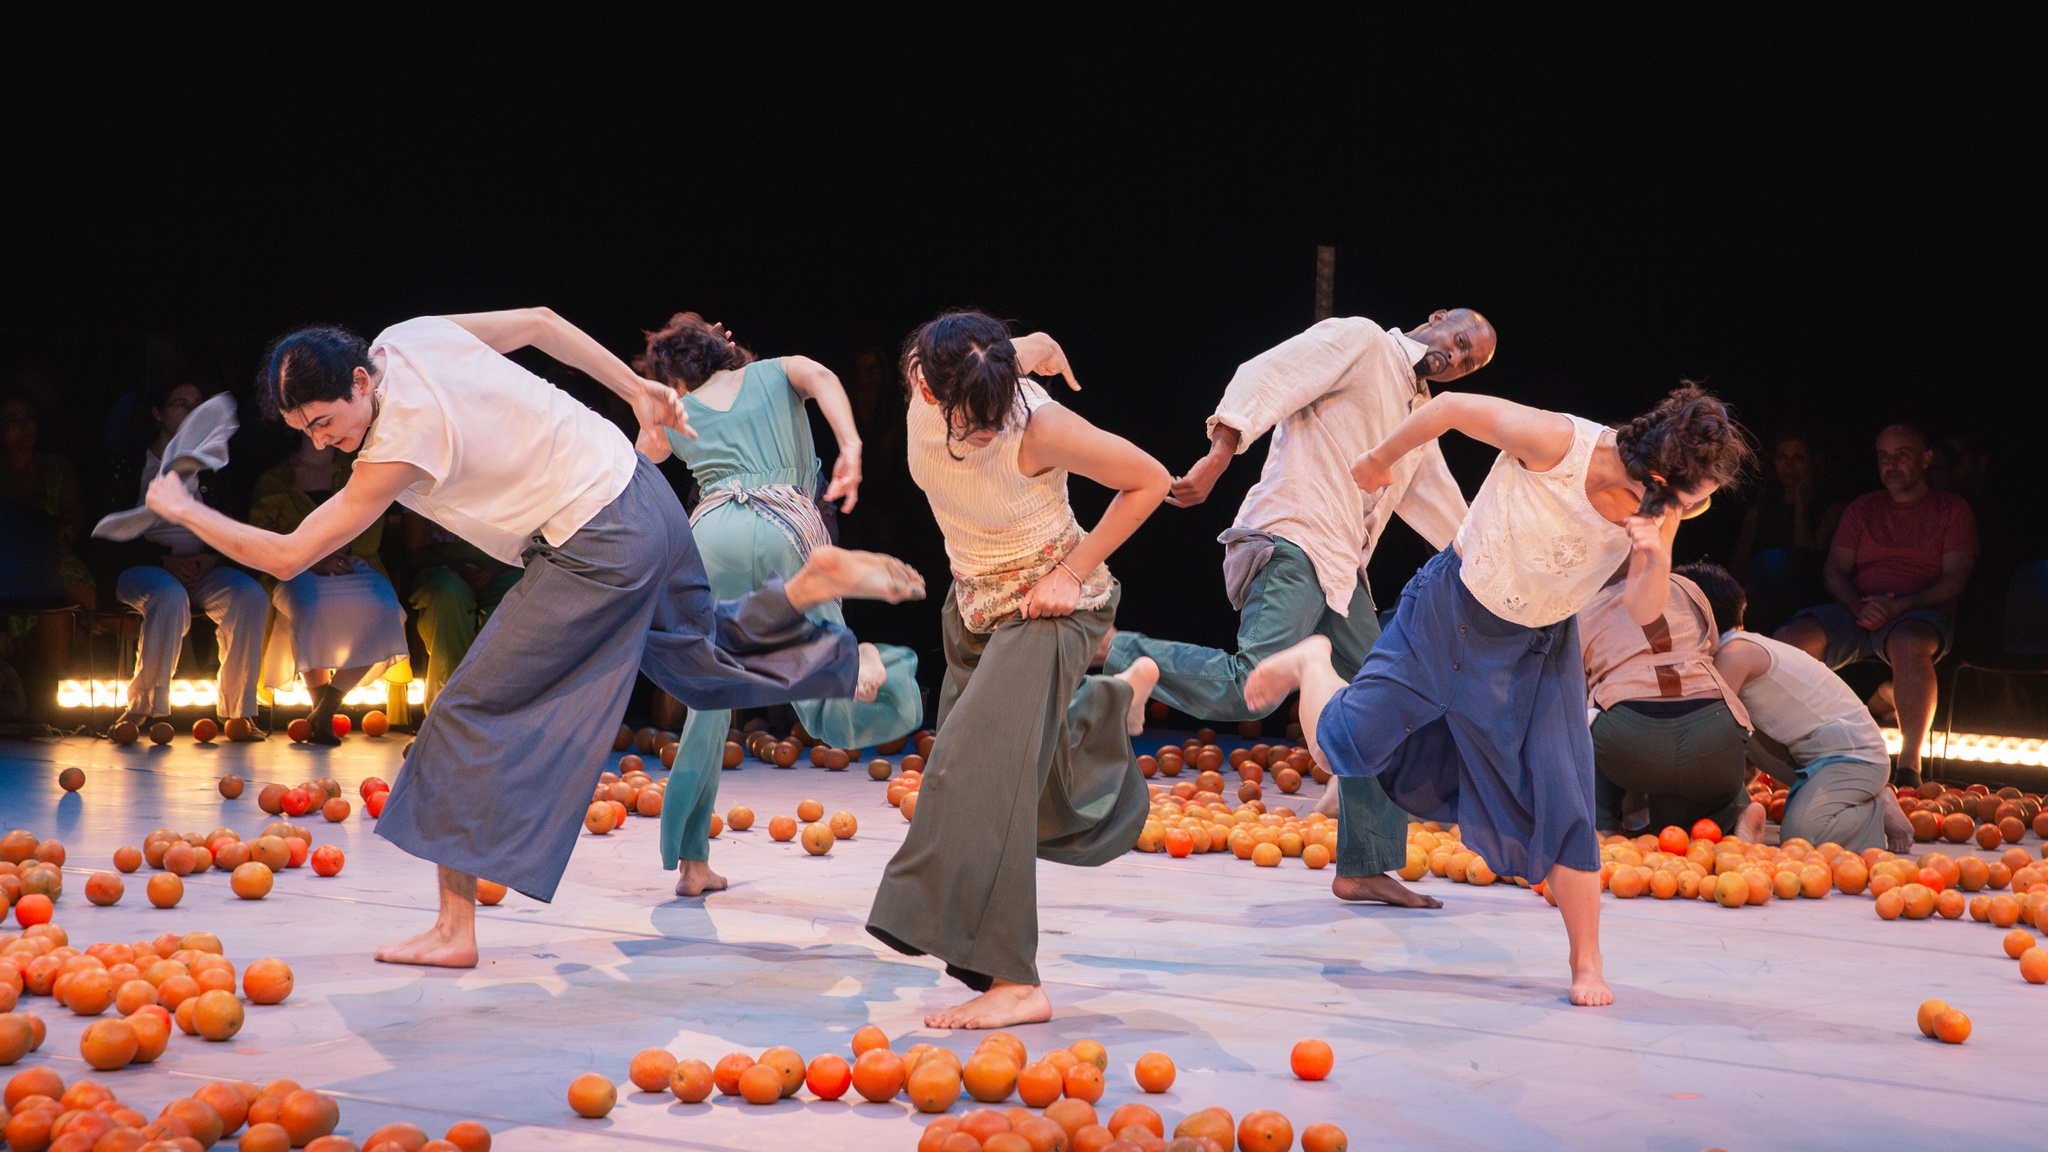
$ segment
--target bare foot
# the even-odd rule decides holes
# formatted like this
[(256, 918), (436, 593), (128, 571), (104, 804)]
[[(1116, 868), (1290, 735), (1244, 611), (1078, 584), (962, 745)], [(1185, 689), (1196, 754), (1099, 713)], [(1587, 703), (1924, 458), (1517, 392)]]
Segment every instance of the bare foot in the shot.
[(374, 955), (379, 962), (455, 968), (471, 968), (477, 965), (478, 949), (473, 935), (460, 936), (437, 925), (433, 928), (407, 940), (380, 948)]
[(1614, 995), (1604, 980), (1601, 958), (1596, 954), (1588, 959), (1572, 961), (1573, 978), (1569, 994), (1570, 1003), (1579, 1006), (1605, 1006), (1613, 1003)]
[(1092, 658), (1092, 664), (1096, 666), (1104, 665), (1107, 660), (1111, 644), (1118, 632), (1114, 627), (1107, 629)]
[(846, 598), (883, 600), (890, 603), (924, 599), (926, 592), (923, 576), (902, 561), (884, 554), (851, 550), (828, 545), (817, 548), (784, 587), (792, 605), (802, 612), (827, 601)]
[(1339, 899), (1363, 902), (1378, 902), (1405, 908), (1441, 908), (1441, 900), (1411, 890), (1390, 874), (1383, 873), (1370, 876), (1350, 876), (1340, 875), (1333, 880), (1332, 891)]
[(1049, 1021), (1052, 1016), (1052, 1006), (1041, 986), (1019, 984), (997, 980), (988, 991), (971, 1000), (926, 1017), (924, 1022), (927, 1027), (954, 1029), (989, 1029)]
[(1914, 844), (1912, 827), (1909, 819), (1903, 811), (1895, 794), (1888, 788), (1880, 789), (1879, 795), (1888, 850), (1901, 854), (1911, 852)]
[[(1745, 809), (1737, 821), (1733, 832), (1735, 836), (1748, 843), (1758, 844), (1763, 842), (1766, 823), (1766, 810), (1762, 804), (1752, 801)], [(1908, 831), (1910, 836), (1910, 825)]]
[(859, 668), (854, 698), (861, 703), (872, 703), (877, 697), (880, 689), (886, 681), (886, 668), (875, 645), (865, 642), (858, 644)]
[(678, 868), (679, 877), (674, 890), (677, 896), (689, 898), (697, 897), (707, 892), (725, 890), (728, 886), (728, 879), (710, 870), (708, 861), (682, 860)]
[(1129, 736), (1139, 736), (1144, 732), (1145, 711), (1151, 695), (1160, 677), (1159, 668), (1151, 658), (1140, 656), (1128, 669), (1115, 675), (1129, 684), (1132, 689), (1132, 700), (1126, 715), (1126, 731)]
[(1342, 808), (1342, 798), (1340, 788), (1336, 780), (1332, 779), (1326, 787), (1324, 794), (1313, 810), (1329, 818), (1339, 818)]
[(1288, 695), (1298, 689), (1311, 662), (1329, 663), (1331, 647), (1328, 639), (1319, 635), (1311, 635), (1295, 645), (1267, 658), (1256, 667), (1247, 679), (1244, 691), (1246, 702), (1256, 712), (1265, 712), (1275, 707)]

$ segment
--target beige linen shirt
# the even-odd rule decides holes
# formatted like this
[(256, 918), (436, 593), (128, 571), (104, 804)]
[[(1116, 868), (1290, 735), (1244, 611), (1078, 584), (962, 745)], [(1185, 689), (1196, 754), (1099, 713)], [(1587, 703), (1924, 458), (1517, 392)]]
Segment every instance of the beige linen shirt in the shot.
[(1349, 471), (1356, 456), (1378, 444), (1430, 394), (1412, 370), (1426, 347), (1393, 330), (1356, 317), (1329, 319), (1240, 365), (1207, 427), (1226, 424), (1240, 432), (1239, 453), (1270, 429), (1273, 437), (1261, 477), (1242, 502), (1233, 528), (1265, 532), (1297, 545), (1310, 557), (1330, 610), (1344, 616), (1374, 547), (1391, 516), (1397, 514), (1438, 550), (1450, 543), (1466, 513), (1466, 503), (1434, 440), (1395, 464), (1392, 484), (1373, 498), (1359, 490)]

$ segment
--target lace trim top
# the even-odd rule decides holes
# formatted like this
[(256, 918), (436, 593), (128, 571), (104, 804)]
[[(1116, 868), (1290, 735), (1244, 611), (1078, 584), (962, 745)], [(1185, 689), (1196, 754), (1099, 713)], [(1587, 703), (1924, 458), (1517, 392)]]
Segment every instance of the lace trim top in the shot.
[(1477, 600), (1496, 615), (1527, 627), (1545, 627), (1574, 615), (1592, 599), (1629, 554), (1628, 538), (1623, 528), (1600, 515), (1587, 496), (1585, 482), (1592, 455), (1607, 428), (1591, 420), (1569, 415), (1575, 429), (1572, 444), (1562, 460), (1546, 472), (1529, 471), (1508, 451), (1499, 455), (1456, 537), (1463, 581)]

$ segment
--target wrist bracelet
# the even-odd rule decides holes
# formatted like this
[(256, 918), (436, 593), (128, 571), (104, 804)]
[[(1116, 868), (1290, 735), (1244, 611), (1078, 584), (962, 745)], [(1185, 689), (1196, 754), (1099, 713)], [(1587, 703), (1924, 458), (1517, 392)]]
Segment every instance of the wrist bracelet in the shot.
[(1067, 571), (1070, 576), (1075, 580), (1078, 588), (1085, 588), (1085, 582), (1076, 574), (1072, 568), (1068, 566), (1064, 560), (1056, 561), (1056, 566), (1061, 569)]

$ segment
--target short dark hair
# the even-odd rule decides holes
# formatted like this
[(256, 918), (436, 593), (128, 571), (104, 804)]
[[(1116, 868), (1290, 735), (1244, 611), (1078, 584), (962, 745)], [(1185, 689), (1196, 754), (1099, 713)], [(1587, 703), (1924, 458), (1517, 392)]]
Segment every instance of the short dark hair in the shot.
[(673, 387), (680, 385), (685, 391), (693, 390), (718, 371), (742, 368), (756, 358), (751, 351), (737, 344), (723, 328), (707, 322), (696, 312), (681, 312), (673, 315), (662, 329), (645, 333), (646, 343), (643, 353), (633, 361), (633, 368), (645, 377)]
[(1673, 573), (1690, 580), (1701, 589), (1714, 615), (1717, 631), (1723, 632), (1743, 626), (1746, 609), (1746, 595), (1740, 583), (1724, 567), (1704, 561), (1678, 566)]
[(367, 342), (350, 330), (336, 326), (308, 326), (291, 331), (271, 342), (258, 377), (256, 391), (259, 406), (268, 419), (281, 419), (282, 414), (316, 402), (337, 402), (347, 399), (353, 388), (353, 373), (358, 367), (374, 375)]
[(1921, 426), (1909, 420), (1895, 420), (1888, 423), (1879, 430), (1876, 436), (1881, 436), (1887, 431), (1897, 430), (1907, 433), (1918, 439), (1923, 447), (1930, 450), (1933, 446), (1933, 441)]
[(905, 342), (900, 362), (906, 388), (911, 388), (920, 369), (925, 386), (930, 389), (946, 422), (948, 439), (1004, 427), (1018, 404), (1020, 374), (1008, 325), (976, 309), (946, 312), (916, 329)]
[(1630, 477), (1646, 487), (1645, 506), (1674, 502), (1673, 492), (1693, 489), (1709, 481), (1721, 488), (1735, 488), (1756, 459), (1751, 435), (1733, 416), (1726, 404), (1690, 381), (1682, 381), (1657, 407), (1616, 429), (1616, 446)]

